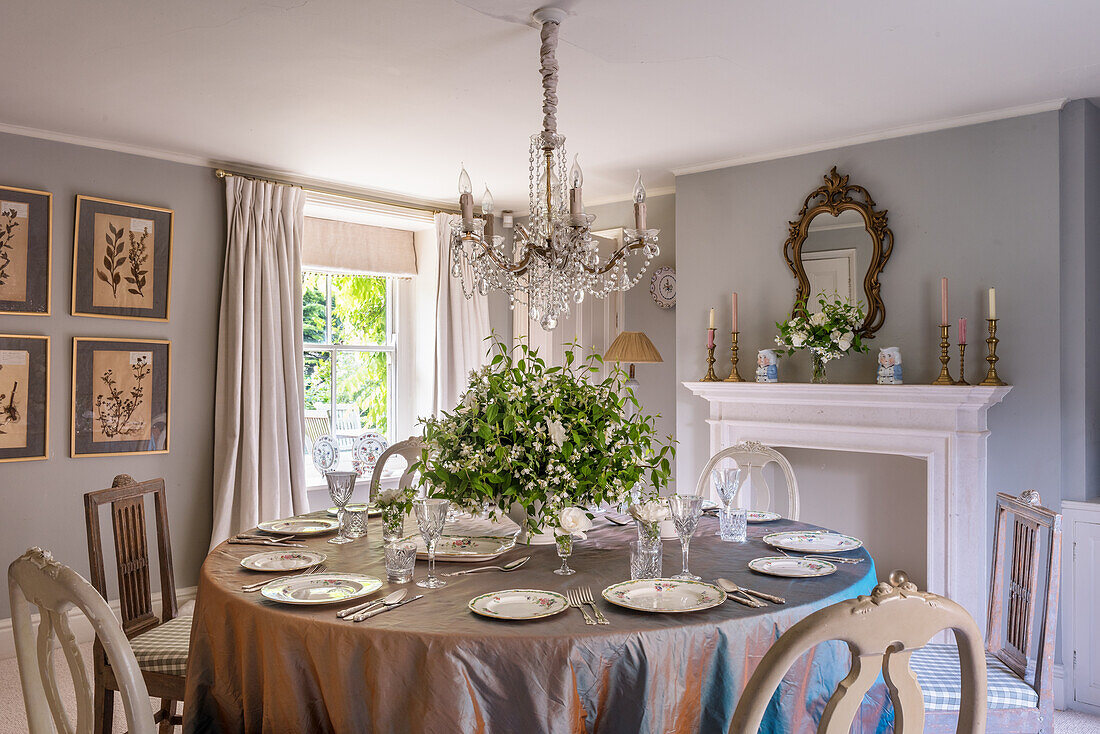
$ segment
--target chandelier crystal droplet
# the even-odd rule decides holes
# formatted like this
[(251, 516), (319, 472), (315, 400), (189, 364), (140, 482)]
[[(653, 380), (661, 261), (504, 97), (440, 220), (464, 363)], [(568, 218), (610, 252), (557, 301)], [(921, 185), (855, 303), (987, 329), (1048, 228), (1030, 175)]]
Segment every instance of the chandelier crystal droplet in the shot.
[(493, 198), (487, 186), (482, 199), (482, 216), (473, 215), (473, 184), (463, 164), (459, 179), (461, 220), (452, 226), (450, 236), (451, 276), (461, 280), (464, 295), (471, 299), (475, 292), (483, 296), (496, 289), (508, 294), (512, 309), (518, 301), (527, 303), (530, 319), (550, 331), (569, 313), (572, 304), (581, 304), (588, 294), (600, 299), (615, 291), (625, 291), (637, 284), (659, 252), (658, 229), (647, 229), (645, 191), (639, 170), (633, 189), (635, 226), (624, 230), (624, 243), (604, 255), (591, 229), (595, 217), (585, 213), (582, 198), (583, 175), (577, 155), (568, 170), (564, 136), (557, 134), (556, 118), (558, 65), (555, 54), (560, 23), (566, 12), (552, 7), (534, 12), (534, 19), (541, 24), (540, 70), (543, 88), (543, 131), (531, 137), (529, 156), (529, 222), (515, 225), (511, 250), (504, 246), (504, 237), (494, 234)]

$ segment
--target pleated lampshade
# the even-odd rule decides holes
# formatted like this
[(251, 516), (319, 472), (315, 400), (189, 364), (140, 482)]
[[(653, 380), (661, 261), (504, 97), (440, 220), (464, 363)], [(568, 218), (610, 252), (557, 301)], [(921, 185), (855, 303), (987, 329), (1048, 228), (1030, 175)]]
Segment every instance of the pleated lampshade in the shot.
[(640, 331), (624, 331), (618, 335), (606, 352), (604, 356), (605, 361), (611, 361), (631, 363), (659, 363), (664, 362), (659, 352), (646, 335)]

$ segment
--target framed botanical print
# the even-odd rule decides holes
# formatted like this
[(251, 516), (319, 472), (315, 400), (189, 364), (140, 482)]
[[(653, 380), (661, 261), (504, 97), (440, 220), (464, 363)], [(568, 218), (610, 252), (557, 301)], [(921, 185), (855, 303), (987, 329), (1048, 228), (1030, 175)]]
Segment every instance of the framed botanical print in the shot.
[(0, 462), (44, 459), (48, 458), (48, 421), (49, 337), (41, 336), (0, 334)]
[(48, 315), (50, 311), (49, 292), (51, 265), (52, 217), (52, 194), (40, 191), (0, 186), (0, 313)]
[(73, 341), (73, 413), (71, 439), (72, 457), (145, 453), (167, 453), (169, 445), (170, 375), (170, 345), (169, 341), (153, 340), (75, 337)]
[(72, 311), (74, 315), (168, 321), (170, 300), (170, 272), (174, 214), (172, 210), (84, 196), (77, 196), (73, 270)]

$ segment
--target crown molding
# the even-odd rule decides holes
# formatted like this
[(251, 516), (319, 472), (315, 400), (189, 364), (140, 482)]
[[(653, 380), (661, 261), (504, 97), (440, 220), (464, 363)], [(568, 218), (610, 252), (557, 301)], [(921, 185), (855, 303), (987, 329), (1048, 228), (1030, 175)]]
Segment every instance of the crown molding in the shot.
[(1030, 115), (1060, 109), (1066, 104), (1068, 98), (1058, 98), (1031, 104), (894, 127), (853, 136), (827, 140), (802, 146), (776, 149), (768, 152), (694, 164), (671, 169), (674, 175), (680, 176), (830, 150), (883, 140), (902, 137)]
[(22, 126), (0, 122), (0, 133), (5, 133), (92, 148), (191, 165), (207, 167), (214, 165), (211, 160), (201, 156), (174, 151), (130, 144), (54, 131)]

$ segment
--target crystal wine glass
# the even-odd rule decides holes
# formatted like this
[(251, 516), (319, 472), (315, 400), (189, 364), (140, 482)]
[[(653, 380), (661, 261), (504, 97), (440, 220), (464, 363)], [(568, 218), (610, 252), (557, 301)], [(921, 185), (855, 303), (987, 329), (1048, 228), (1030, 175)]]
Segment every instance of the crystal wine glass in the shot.
[(336, 506), (338, 511), (339, 532), (336, 536), (327, 541), (332, 544), (340, 544), (352, 542), (352, 538), (348, 537), (346, 533), (346, 507), (352, 496), (356, 479), (358, 473), (351, 471), (330, 471), (325, 473), (331, 499)]
[(671, 515), (682, 547), (682, 559), (683, 569), (681, 573), (671, 577), (677, 579), (699, 581), (701, 577), (691, 574), (688, 567), (690, 541), (697, 528), (702, 507), (703, 497), (696, 495), (677, 495), (669, 496), (668, 501)]
[(414, 500), (413, 504), (419, 529), (428, 551), (428, 574), (427, 578), (417, 581), (416, 585), (425, 588), (439, 588), (445, 586), (447, 582), (435, 576), (435, 558), (436, 546), (442, 534), (450, 504), (448, 500), (432, 498)]
[(557, 554), (562, 560), (562, 566), (553, 572), (558, 575), (565, 576), (576, 574), (576, 571), (568, 567), (568, 559), (572, 553), (573, 545), (573, 538), (571, 534), (555, 535), (555, 541)]
[[(740, 484), (741, 468), (712, 470), (712, 481), (721, 503), (720, 512), (720, 520), (728, 522), (733, 501), (737, 494)], [(721, 523), (720, 528), (716, 535), (722, 536)]]

